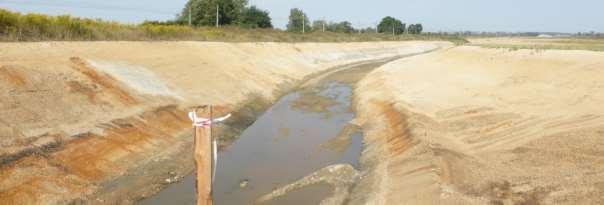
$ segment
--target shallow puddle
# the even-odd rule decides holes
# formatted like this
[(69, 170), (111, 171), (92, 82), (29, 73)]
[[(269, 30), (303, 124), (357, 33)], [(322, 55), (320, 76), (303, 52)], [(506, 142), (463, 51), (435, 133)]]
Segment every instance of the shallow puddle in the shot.
[[(322, 145), (338, 135), (340, 131), (354, 116), (349, 110), (351, 88), (345, 85), (333, 83), (327, 86), (316, 95), (300, 92), (295, 92), (284, 97), (272, 107), (251, 126), (243, 134), (240, 139), (220, 153), (218, 169), (214, 189), (214, 199), (216, 204), (251, 204), (259, 197), (270, 192), (274, 189), (297, 180), (323, 167), (337, 163), (356, 163), (360, 153), (360, 137), (343, 152), (331, 149), (327, 149)], [(304, 107), (316, 107), (312, 104), (306, 104), (302, 106), (292, 106), (306, 97), (319, 98), (327, 98), (333, 101), (324, 112), (315, 112), (311, 109), (304, 109)], [(319, 200), (325, 196), (308, 194), (308, 200), (313, 200), (313, 196)], [(299, 203), (290, 202), (289, 204), (308, 204), (303, 201)], [(242, 188), (242, 182), (247, 182), (246, 186)], [(313, 101), (309, 103), (316, 103), (324, 100)], [(311, 188), (305, 192), (313, 192)]]

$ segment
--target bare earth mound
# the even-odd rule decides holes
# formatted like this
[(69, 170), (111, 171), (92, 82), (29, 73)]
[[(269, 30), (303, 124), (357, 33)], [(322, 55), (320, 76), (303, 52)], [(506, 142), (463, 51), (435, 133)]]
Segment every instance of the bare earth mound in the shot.
[(365, 127), (366, 145), (362, 160), (364, 168), (362, 180), (356, 188), (351, 203), (357, 204), (598, 204), (604, 201), (604, 101), (604, 52), (550, 50), (537, 52), (530, 50), (513, 51), (463, 46), (392, 62), (374, 71), (359, 83), (355, 91), (359, 123)]

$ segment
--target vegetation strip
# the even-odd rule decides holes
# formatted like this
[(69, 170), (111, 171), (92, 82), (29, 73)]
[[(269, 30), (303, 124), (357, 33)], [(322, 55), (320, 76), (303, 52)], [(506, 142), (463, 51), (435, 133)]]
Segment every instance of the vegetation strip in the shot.
[(181, 41), (185, 40), (196, 41), (252, 42), (350, 42), (383, 41), (432, 40), (442, 40), (457, 43), (464, 43), (468, 41), (457, 36), (433, 34), (426, 34), (418, 35), (414, 34), (394, 35), (387, 33), (339, 33), (331, 31), (306, 33), (288, 32), (270, 28), (257, 28), (246, 26), (227, 25), (219, 27), (202, 26), (192, 27), (184, 25), (153, 22), (148, 22), (140, 24), (125, 24), (97, 19), (90, 19), (74, 17), (68, 15), (54, 16), (39, 14), (23, 14), (0, 9), (0, 41), (116, 41), (120, 40), (133, 41)]

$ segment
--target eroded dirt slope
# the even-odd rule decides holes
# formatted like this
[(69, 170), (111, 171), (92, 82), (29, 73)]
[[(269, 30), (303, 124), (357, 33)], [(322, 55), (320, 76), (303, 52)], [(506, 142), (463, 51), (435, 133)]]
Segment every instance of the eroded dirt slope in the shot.
[(355, 89), (358, 114), (357, 122), (365, 127), (365, 149), (362, 159), (365, 174), (355, 190), (351, 204), (598, 204), (604, 201), (604, 116), (604, 52), (550, 50), (546, 51), (494, 49), (463, 46), (392, 62), (374, 71), (361, 81)]
[[(450, 44), (439, 42), (430, 42), (314, 44), (172, 42), (43, 42), (39, 43), (1, 43), (0, 49), (0, 204), (64, 204), (82, 201), (101, 204), (130, 203), (158, 189), (165, 179), (183, 175), (191, 169), (192, 161), (190, 155), (191, 146), (190, 127), (186, 114), (190, 107), (207, 104), (219, 105), (215, 111), (217, 115), (242, 109), (257, 110), (310, 75), (338, 65), (427, 51)], [(253, 116), (235, 114), (234, 120), (253, 121)]]

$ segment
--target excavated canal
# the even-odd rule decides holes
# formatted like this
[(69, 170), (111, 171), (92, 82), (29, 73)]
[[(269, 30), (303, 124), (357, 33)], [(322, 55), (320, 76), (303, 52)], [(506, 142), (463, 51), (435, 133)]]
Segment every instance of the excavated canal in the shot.
[[(367, 73), (388, 61), (385, 61), (356, 65), (318, 77), (295, 91), (284, 96), (256, 120), (254, 124), (247, 128), (238, 139), (229, 146), (220, 151), (218, 169), (213, 189), (214, 204), (253, 204), (260, 197), (279, 187), (286, 185), (324, 167), (334, 164), (350, 164), (358, 168), (358, 161), (362, 148), (362, 131), (357, 127), (349, 123), (355, 116), (351, 106), (352, 86)], [(156, 195), (138, 202), (143, 205), (166, 204), (195, 204), (195, 177), (190, 175), (180, 182), (169, 186)], [(316, 204), (330, 195), (334, 188), (326, 184), (317, 184), (299, 190), (264, 204)]]

